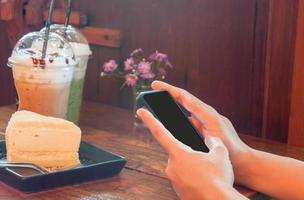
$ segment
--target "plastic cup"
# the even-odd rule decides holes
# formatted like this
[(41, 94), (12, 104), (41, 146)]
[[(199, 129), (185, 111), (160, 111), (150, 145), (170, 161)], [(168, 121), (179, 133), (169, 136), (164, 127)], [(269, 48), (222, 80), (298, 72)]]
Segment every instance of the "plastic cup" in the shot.
[[(92, 53), (88, 44), (88, 42), (84, 36), (75, 28), (71, 26), (66, 27), (62, 25), (55, 24), (50, 27), (50, 31), (54, 33), (59, 34), (67, 40), (71, 46), (75, 55), (75, 58), (78, 64), (75, 68), (74, 73), (72, 80), (69, 99), (68, 109), (67, 116), (67, 120), (68, 120), (76, 124), (79, 124), (81, 106), (83, 97), (83, 90), (85, 77), (89, 58)], [(40, 31), (43, 32), (45, 31), (45, 28)]]
[(45, 59), (41, 59), (41, 53), (44, 37), (42, 33), (38, 32), (34, 32), (26, 35), (17, 43), (9, 60), (8, 65), (12, 68), (14, 80), (19, 100), (19, 106), (18, 110), (27, 110), (38, 113), (43, 115), (57, 117), (65, 119), (67, 114), (70, 89), (71, 82), (73, 77), (74, 69), (77, 63), (73, 58), (73, 52), (71, 46), (59, 36), (55, 34), (50, 34), (48, 44), (47, 52)]

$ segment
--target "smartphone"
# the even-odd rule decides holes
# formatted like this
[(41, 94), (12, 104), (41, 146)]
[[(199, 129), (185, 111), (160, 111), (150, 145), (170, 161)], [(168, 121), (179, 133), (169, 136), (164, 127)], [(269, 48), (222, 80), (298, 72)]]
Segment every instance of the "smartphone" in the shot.
[(162, 91), (154, 90), (156, 91), (141, 92), (137, 97), (137, 107), (144, 107), (150, 111), (164, 126), (176, 139), (188, 146), (197, 151), (208, 152), (209, 150), (207, 146), (205, 145), (204, 140), (201, 136), (188, 118), (182, 110), (182, 108), (178, 105), (170, 94), (166, 91)]

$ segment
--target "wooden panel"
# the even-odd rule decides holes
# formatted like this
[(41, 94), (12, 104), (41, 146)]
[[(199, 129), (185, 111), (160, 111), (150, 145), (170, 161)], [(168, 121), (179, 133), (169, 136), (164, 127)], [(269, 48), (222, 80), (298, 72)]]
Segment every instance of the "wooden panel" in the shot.
[(9, 21), (14, 19), (16, 11), (15, 9), (17, 8), (16, 5), (16, 0), (7, 0), (5, 1), (1, 1), (0, 4), (0, 20), (2, 20)]
[[(144, 49), (146, 57), (147, 56), (157, 50), (169, 54), (170, 59), (174, 67), (173, 70), (168, 71), (167, 81), (181, 87), (185, 87), (187, 69), (194, 66), (193, 62), (195, 58), (195, 49), (187, 49), (187, 43), (197, 40), (198, 37), (194, 37), (190, 34), (195, 31), (186, 25), (193, 21), (193, 25), (195, 25), (195, 16), (189, 15), (190, 9), (201, 3), (198, 1), (174, 0), (176, 1), (166, 0), (161, 1), (157, 0), (148, 1), (136, 0), (131, 0), (124, 7), (125, 12), (123, 32), (122, 57), (124, 59), (129, 56), (130, 52), (134, 49), (140, 47)], [(125, 90), (122, 99), (124, 99), (123, 104), (124, 107), (128, 107), (132, 102), (130, 95), (130, 90)]]
[(98, 45), (103, 46), (116, 48), (120, 47), (121, 43), (121, 32), (118, 30), (104, 28), (92, 27), (86, 27), (79, 30), (84, 34), (90, 44)]
[[(87, 16), (82, 13), (81, 13), (77, 11), (72, 11), (70, 17), (70, 24), (76, 26), (84, 26), (88, 24), (88, 20)], [(66, 10), (64, 9), (54, 9), (52, 19), (52, 23), (63, 24), (65, 23), (66, 14)], [(43, 12), (43, 17), (44, 21), (46, 21), (48, 17), (48, 9)]]
[(293, 75), (293, 83), (291, 99), (291, 107), (289, 125), (289, 130), (288, 143), (292, 145), (304, 146), (304, 88), (304, 32), (304, 0), (299, 0), (299, 9), (297, 27), (297, 35), (296, 40), (295, 55)]
[(7, 31), (1, 31), (0, 36), (1, 51), (0, 56), (0, 62), (1, 66), (0, 73), (0, 81), (1, 79), (0, 88), (0, 105), (4, 105), (14, 103), (16, 102), (16, 93), (14, 87), (13, 81), (12, 72), (7, 66), (7, 61), (10, 55), (13, 48), (22, 35), (28, 32), (28, 28), (26, 27), (24, 19), (22, 15), (22, 10), (23, 0), (16, 0), (15, 3), (16, 12), (14, 14), (14, 20), (4, 22), (0, 22), (0, 26), (1, 30)]
[[(0, 105), (5, 105), (13, 103), (15, 100), (15, 94), (13, 86), (13, 81), (11, 69), (7, 67), (7, 60), (10, 55), (11, 51), (10, 45), (8, 39), (7, 32), (3, 31), (0, 31), (0, 42), (1, 46), (0, 61), (0, 81), (1, 79), (0, 86)], [(0, 22), (0, 30), (4, 30), (6, 25), (2, 22)]]
[[(198, 6), (191, 9), (191, 13), (197, 13), (195, 17), (198, 20), (188, 26), (195, 26), (194, 32), (199, 34), (191, 36), (199, 39), (187, 42), (191, 42), (187, 45), (189, 50), (194, 49), (195, 57), (191, 57), (194, 63), (188, 71), (187, 84), (190, 90), (196, 94), (207, 103), (212, 105), (221, 113), (225, 115), (232, 120), (239, 132), (247, 133), (253, 135), (259, 135), (261, 127), (262, 106), (263, 91), (262, 86), (264, 53), (262, 49), (265, 45), (266, 40), (267, 16), (267, 1), (243, 1), (207, 1)], [(257, 12), (259, 15), (257, 19)]]
[(261, 132), (263, 95), (263, 70), (265, 53), (263, 49), (266, 40), (267, 26), (268, 0), (232, 0), (200, 1), (174, 0), (165, 0), (161, 1), (157, 0), (146, 1), (138, 0), (120, 1), (92, 0), (88, 2), (76, 1), (77, 8), (88, 15), (93, 26), (120, 29), (123, 35), (120, 51), (103, 48), (94, 47), (94, 58), (92, 62), (94, 66), (89, 66), (88, 77), (85, 94), (87, 98), (125, 107), (129, 107), (132, 102), (130, 90), (117, 91), (120, 81), (96, 80), (98, 71), (96, 64), (100, 65), (112, 55), (121, 61), (127, 57), (134, 48), (142, 47), (148, 55), (155, 50), (168, 53), (174, 66), (173, 70), (168, 73), (168, 82), (187, 89), (214, 106), (221, 112), (231, 118), (241, 132), (257, 135)]
[(252, 83), (252, 98), (251, 113), (250, 115), (251, 119), (249, 124), (256, 136), (261, 136), (262, 132), (263, 122), (263, 117), (264, 98), (265, 98), (264, 94), (265, 66), (266, 61), (267, 39), (268, 22), (269, 12), (269, 0), (256, 0), (256, 12), (255, 16), (256, 16), (254, 28), (255, 31), (253, 36), (254, 38), (253, 56), (252, 75), (253, 76)]
[[(110, 59), (114, 59), (119, 60), (121, 56), (120, 55), (120, 49), (115, 49), (91, 45), (93, 49), (93, 59), (90, 60), (87, 75), (84, 94), (86, 99), (94, 100), (112, 105), (120, 105), (121, 98), (120, 87), (121, 81), (108, 78), (101, 78), (100, 75), (101, 71), (101, 67), (104, 63)], [(118, 29), (120, 30), (123, 24), (122, 18), (124, 17), (122, 15), (123, 11), (124, 1), (116, 0), (111, 1), (105, 0), (78, 1), (73, 2), (73, 6), (77, 9), (87, 14), (90, 20), (90, 26), (99, 27)]]
[(33, 1), (29, 1), (29, 2), (25, 8), (26, 8), (26, 17), (25, 15), (26, 23), (29, 25), (33, 26), (42, 27), (44, 23), (43, 14), (43, 13), (45, 6), (46, 0), (37, 0)]
[(291, 1), (281, 0), (270, 0), (269, 27), (266, 68), (265, 87), (265, 97), (264, 118), (263, 137), (270, 139), (278, 140), (283, 142), (287, 142), (288, 125), (290, 109), (290, 95), (292, 78), (295, 36), (298, 8), (298, 1), (296, 0)]

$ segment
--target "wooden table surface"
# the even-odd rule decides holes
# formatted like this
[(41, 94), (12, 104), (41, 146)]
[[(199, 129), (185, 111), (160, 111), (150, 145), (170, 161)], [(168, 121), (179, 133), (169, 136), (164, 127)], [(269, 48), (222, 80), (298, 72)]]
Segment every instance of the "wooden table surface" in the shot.
[[(131, 111), (90, 102), (85, 102), (83, 106), (80, 126), (83, 132), (82, 140), (118, 154), (125, 156), (128, 161), (128, 163), (119, 176), (110, 179), (93, 181), (80, 184), (72, 185), (31, 194), (24, 194), (0, 182), (0, 200), (8, 199), (17, 200), (21, 199), (42, 200), (59, 199), (104, 200), (136, 199), (153, 200), (171, 200), (178, 199), (169, 182), (164, 175), (164, 171), (167, 161), (167, 155), (159, 145), (152, 137), (148, 131), (144, 129), (136, 129), (133, 125), (133, 115)], [(300, 159), (304, 159), (304, 150), (299, 148), (292, 148), (282, 144), (267, 141), (263, 142), (259, 139), (243, 136), (242, 138), (250, 145), (256, 148), (283, 155), (294, 157)], [(0, 131), (4, 132), (8, 121), (11, 115), (15, 110), (16, 106), (10, 106), (0, 107)], [(247, 197), (257, 199), (260, 194), (241, 187), (236, 188)]]

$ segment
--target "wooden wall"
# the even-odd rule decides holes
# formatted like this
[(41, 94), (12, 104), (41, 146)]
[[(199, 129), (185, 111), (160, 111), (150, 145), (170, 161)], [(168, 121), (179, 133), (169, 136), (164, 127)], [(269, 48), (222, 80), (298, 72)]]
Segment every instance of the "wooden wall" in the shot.
[(269, 0), (269, 21), (267, 51), (267, 55), (265, 69), (265, 90), (264, 115), (263, 136), (269, 139), (274, 139), (286, 142), (288, 137), (288, 123), (290, 115), (290, 100), (293, 72), (294, 53), (296, 34), (298, 7), (298, 1), (296, 0), (291, 1), (281, 0)]
[[(0, 105), (4, 105), (9, 104), (15, 101), (15, 94), (13, 86), (13, 80), (11, 71), (7, 66), (7, 59), (9, 56), (11, 52), (11, 48), (8, 39), (7, 32), (3, 31), (0, 31), (0, 43), (1, 47), (0, 60)], [(0, 22), (0, 30), (5, 30), (6, 27), (4, 22)]]
[[(21, 36), (22, 37), (25, 33), (29, 32), (29, 27), (27, 27), (24, 19), (23, 12), (23, 1), (16, 1), (15, 6), (18, 12), (13, 13), (15, 20), (4, 21), (0, 21), (0, 48), (1, 46), (0, 55), (0, 105), (5, 105), (9, 104), (16, 103), (16, 92), (14, 87), (12, 73), (11, 69), (7, 67), (8, 58), (11, 54), (13, 48)], [(0, 12), (4, 12), (1, 8)], [(0, 3), (5, 3), (4, 1)]]
[[(265, 57), (264, 47), (266, 44), (268, 12), (268, 2), (264, 0), (255, 1), (251, 0), (218, 0), (214, 1), (206, 0), (195, 0), (191, 1), (183, 0), (153, 0), (149, 1), (135, 0), (124, 1), (116, 0), (111, 1), (103, 0), (91, 0), (90, 3), (80, 1), (80, 9), (87, 13), (95, 13), (90, 22), (93, 26), (101, 26), (121, 29), (123, 33), (123, 40), (121, 49), (117, 50), (97, 47), (93, 47), (95, 58), (92, 62), (87, 75), (94, 78), (87, 80), (86, 89), (86, 98), (96, 100), (115, 105), (128, 106), (132, 99), (124, 92), (120, 93), (118, 89), (119, 84), (114, 81), (98, 79), (99, 67), (103, 62), (112, 57), (116, 58), (125, 59), (134, 48), (142, 47), (148, 53), (158, 50), (169, 54), (174, 68), (168, 75), (169, 82), (189, 90), (206, 102), (212, 105), (220, 112), (232, 119), (239, 131), (259, 136), (262, 128), (263, 92), (264, 61)], [(97, 1), (100, 6), (96, 7)]]
[[(74, 8), (88, 14), (91, 26), (120, 29), (122, 33), (122, 44), (120, 49), (92, 46), (94, 55), (89, 64), (85, 87), (85, 98), (91, 100), (122, 107), (130, 107), (132, 101), (130, 89), (118, 90), (122, 81), (105, 78), (100, 78), (101, 66), (105, 61), (113, 58), (121, 61), (125, 59), (134, 48), (142, 47), (148, 55), (156, 50), (169, 54), (174, 69), (168, 73), (167, 81), (190, 91), (206, 102), (214, 106), (217, 110), (231, 119), (239, 132), (280, 141), (287, 142), (289, 126), (291, 95), (293, 76), (294, 51), (296, 38), (298, 10), (298, 0), (289, 1), (283, 0), (133, 0), (90, 0), (86, 1), (75, 0)], [(7, 69), (0, 68), (0, 105), (13, 102), (13, 89), (10, 76)], [(3, 38), (0, 34), (1, 46), (6, 52), (0, 54), (1, 65), (5, 65), (10, 49), (6, 39), (10, 34), (3, 33)], [(3, 84), (2, 80), (9, 84)], [(11, 27), (6, 24), (4, 27)]]
[(298, 15), (298, 24), (296, 38), (295, 56), (294, 60), (293, 79), (293, 83), (291, 93), (291, 102), (290, 113), (289, 126), (288, 143), (292, 145), (304, 146), (304, 105), (304, 78), (303, 80), (304, 74), (304, 36), (304, 0), (299, 0)]

